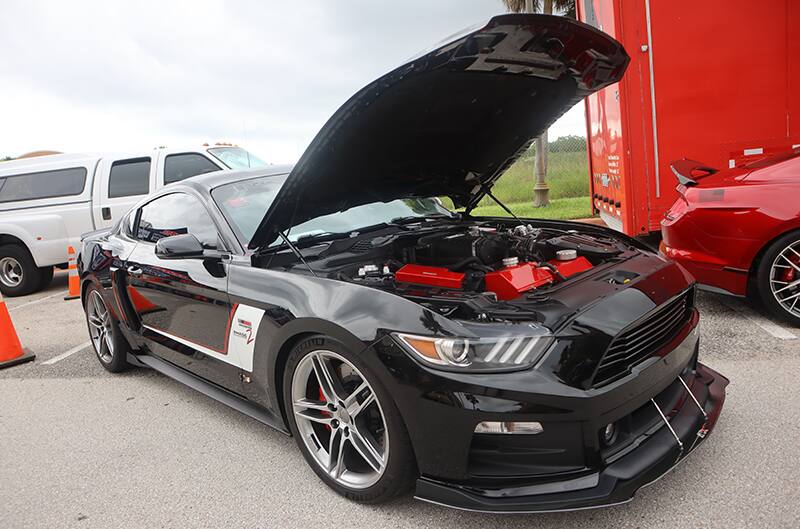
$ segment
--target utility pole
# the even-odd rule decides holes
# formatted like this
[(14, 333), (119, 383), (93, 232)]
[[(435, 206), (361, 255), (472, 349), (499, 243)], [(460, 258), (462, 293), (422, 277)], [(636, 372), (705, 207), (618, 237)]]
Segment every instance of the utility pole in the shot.
[[(533, 203), (534, 207), (543, 207), (549, 205), (549, 188), (546, 182), (547, 166), (548, 134), (546, 129), (535, 141), (536, 149), (535, 170), (534, 198)], [(543, 0), (543, 8), (542, 12), (546, 14), (552, 14), (553, 10), (553, 0)], [(535, 0), (526, 0), (526, 10), (529, 12), (535, 12)]]

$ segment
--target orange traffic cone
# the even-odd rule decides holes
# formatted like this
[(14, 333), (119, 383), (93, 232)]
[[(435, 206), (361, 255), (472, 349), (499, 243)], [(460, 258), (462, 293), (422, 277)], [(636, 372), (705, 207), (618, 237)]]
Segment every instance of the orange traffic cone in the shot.
[(69, 289), (68, 295), (64, 297), (64, 300), (70, 300), (80, 298), (80, 281), (77, 268), (77, 261), (75, 249), (71, 246), (68, 246), (68, 257)]
[(1, 293), (0, 294), (0, 369), (34, 360), (35, 356), (29, 351), (22, 348)]

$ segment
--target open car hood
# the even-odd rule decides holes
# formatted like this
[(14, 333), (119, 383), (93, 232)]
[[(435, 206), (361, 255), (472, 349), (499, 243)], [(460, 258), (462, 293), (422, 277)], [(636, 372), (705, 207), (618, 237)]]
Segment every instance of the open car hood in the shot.
[(621, 44), (608, 35), (582, 23), (564, 17), (528, 14), (512, 14), (493, 17), (485, 26), (460, 35), (384, 75), (354, 94), (323, 126), (299, 160), (263, 218), (250, 243), (251, 248), (265, 247), (277, 238), (279, 232), (313, 218), (373, 202), (415, 197), (450, 196), (457, 206), (474, 207), (503, 172), (529, 147), (530, 142), (583, 97), (621, 79), (629, 60)]

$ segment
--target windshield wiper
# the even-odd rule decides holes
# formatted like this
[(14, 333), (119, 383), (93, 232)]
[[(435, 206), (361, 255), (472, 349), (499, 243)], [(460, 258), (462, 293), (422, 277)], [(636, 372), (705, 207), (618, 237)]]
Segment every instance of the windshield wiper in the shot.
[(413, 224), (419, 222), (423, 222), (427, 220), (454, 219), (454, 217), (450, 215), (442, 214), (432, 214), (419, 217), (415, 216), (397, 217), (392, 219), (388, 224), (391, 225), (400, 225)]
[(303, 247), (308, 246), (308, 243), (316, 243), (348, 238), (352, 232), (320, 232), (322, 233), (317, 233), (299, 236), (295, 242), (298, 247)]

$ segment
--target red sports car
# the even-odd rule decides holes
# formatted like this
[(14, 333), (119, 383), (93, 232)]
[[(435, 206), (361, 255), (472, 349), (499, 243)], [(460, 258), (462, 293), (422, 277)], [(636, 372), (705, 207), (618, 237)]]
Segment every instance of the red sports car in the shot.
[(751, 294), (760, 296), (767, 309), (775, 315), (796, 325), (800, 325), (800, 145), (791, 151), (768, 157), (746, 165), (719, 171), (690, 160), (681, 160), (673, 164), (672, 169), (678, 179), (680, 197), (666, 214), (662, 224), (662, 253), (684, 265), (695, 277), (700, 284), (715, 290), (739, 296)]

